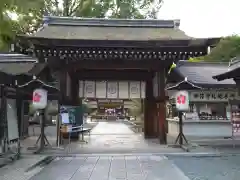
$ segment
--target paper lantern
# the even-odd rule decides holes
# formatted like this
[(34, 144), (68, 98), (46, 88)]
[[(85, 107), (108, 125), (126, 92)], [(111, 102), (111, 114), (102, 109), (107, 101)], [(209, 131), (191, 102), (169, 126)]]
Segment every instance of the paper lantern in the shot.
[(33, 93), (32, 105), (34, 109), (42, 109), (46, 108), (47, 104), (47, 91), (43, 89), (35, 89)]
[(187, 91), (178, 91), (175, 96), (176, 103), (176, 107), (178, 111), (188, 111), (189, 109), (189, 95)]

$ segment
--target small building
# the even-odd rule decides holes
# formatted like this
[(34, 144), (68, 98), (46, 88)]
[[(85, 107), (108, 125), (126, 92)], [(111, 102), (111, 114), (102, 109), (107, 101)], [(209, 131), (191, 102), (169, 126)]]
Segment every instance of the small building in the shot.
[[(189, 93), (190, 107), (189, 112), (184, 113), (183, 120), (183, 131), (186, 136), (201, 137), (232, 137), (231, 117), (229, 103), (229, 99), (238, 99), (238, 95), (235, 83), (232, 79), (222, 80), (224, 81), (218, 81), (212, 78), (214, 76), (218, 74), (224, 73), (228, 68), (228, 63), (219, 63), (197, 62), (179, 61), (175, 69), (170, 73), (168, 78), (167, 93), (170, 99), (174, 97), (175, 92), (179, 90), (187, 90)], [(178, 135), (178, 118), (176, 118), (177, 114), (175, 113), (173, 108), (168, 116), (168, 133), (171, 135)], [(174, 107), (173, 105), (168, 107)]]
[[(32, 57), (26, 55), (11, 53), (0, 53), (0, 73), (1, 95), (1, 103), (0, 112), (1, 116), (0, 123), (0, 143), (3, 139), (7, 138), (8, 143), (13, 141), (14, 142), (21, 137), (25, 136), (27, 134), (28, 124), (28, 118), (24, 116), (27, 115), (28, 108), (28, 104), (26, 102), (32, 98), (32, 94), (18, 90), (17, 85), (25, 83), (31, 80), (35, 76), (40, 76), (43, 78), (47, 76), (46, 69), (46, 65), (43, 63), (38, 63), (38, 60)], [(3, 144), (1, 142), (0, 147), (0, 153), (2, 152), (2, 148)], [(1, 105), (3, 104), (8, 104), (5, 106)], [(7, 116), (3, 117), (4, 113)], [(6, 103), (2, 100), (5, 99)]]

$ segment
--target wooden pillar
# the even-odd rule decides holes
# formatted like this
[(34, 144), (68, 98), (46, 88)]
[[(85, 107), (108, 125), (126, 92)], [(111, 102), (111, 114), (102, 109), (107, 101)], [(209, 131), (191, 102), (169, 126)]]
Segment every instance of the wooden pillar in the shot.
[(158, 121), (158, 131), (160, 144), (166, 144), (167, 142), (166, 125), (167, 127), (166, 114), (166, 104), (165, 87), (165, 75), (164, 68), (162, 71), (157, 73), (158, 77), (158, 93), (159, 95), (157, 99), (156, 105)]
[(61, 96), (60, 99), (61, 99), (59, 104), (61, 105), (64, 104), (65, 100), (66, 102), (67, 92), (67, 87), (66, 89), (67, 85), (67, 72), (65, 71), (60, 71), (59, 74), (60, 88), (60, 92)]
[(153, 117), (154, 111), (154, 105), (153, 88), (153, 84), (152, 79), (150, 79), (146, 81), (146, 96), (144, 104), (144, 134), (145, 138), (155, 138), (154, 127), (154, 115)]
[(78, 78), (75, 74), (71, 74), (71, 100), (74, 106), (75, 105), (79, 105), (80, 101), (79, 94), (79, 82)]

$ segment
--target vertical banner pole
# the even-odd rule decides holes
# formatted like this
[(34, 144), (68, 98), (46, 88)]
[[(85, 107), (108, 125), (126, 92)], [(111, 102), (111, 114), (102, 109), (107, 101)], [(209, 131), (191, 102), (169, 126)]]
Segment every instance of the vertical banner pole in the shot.
[(178, 111), (179, 123), (179, 134), (181, 134), (179, 138), (179, 144), (182, 145), (183, 145), (183, 135), (182, 137), (183, 133), (183, 126), (182, 117), (183, 113), (180, 111), (179, 113)]

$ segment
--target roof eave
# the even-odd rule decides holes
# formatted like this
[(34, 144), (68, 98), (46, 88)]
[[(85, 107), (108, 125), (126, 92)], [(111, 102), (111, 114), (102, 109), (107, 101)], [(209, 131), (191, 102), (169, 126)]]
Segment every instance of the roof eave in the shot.
[(222, 80), (235, 78), (235, 75), (234, 75), (238, 70), (239, 72), (240, 68), (236, 68), (236, 69), (231, 70), (218, 75), (212, 77), (212, 78), (217, 80), (218, 81), (222, 81)]
[(96, 18), (89, 18), (69, 17), (48, 16), (43, 17), (43, 23), (47, 25), (51, 25), (70, 26), (90, 26), (113, 27), (135, 27), (139, 28), (144, 27), (148, 27), (167, 28), (178, 28), (180, 24), (180, 20), (179, 19), (167, 20), (147, 19), (116, 19)]

